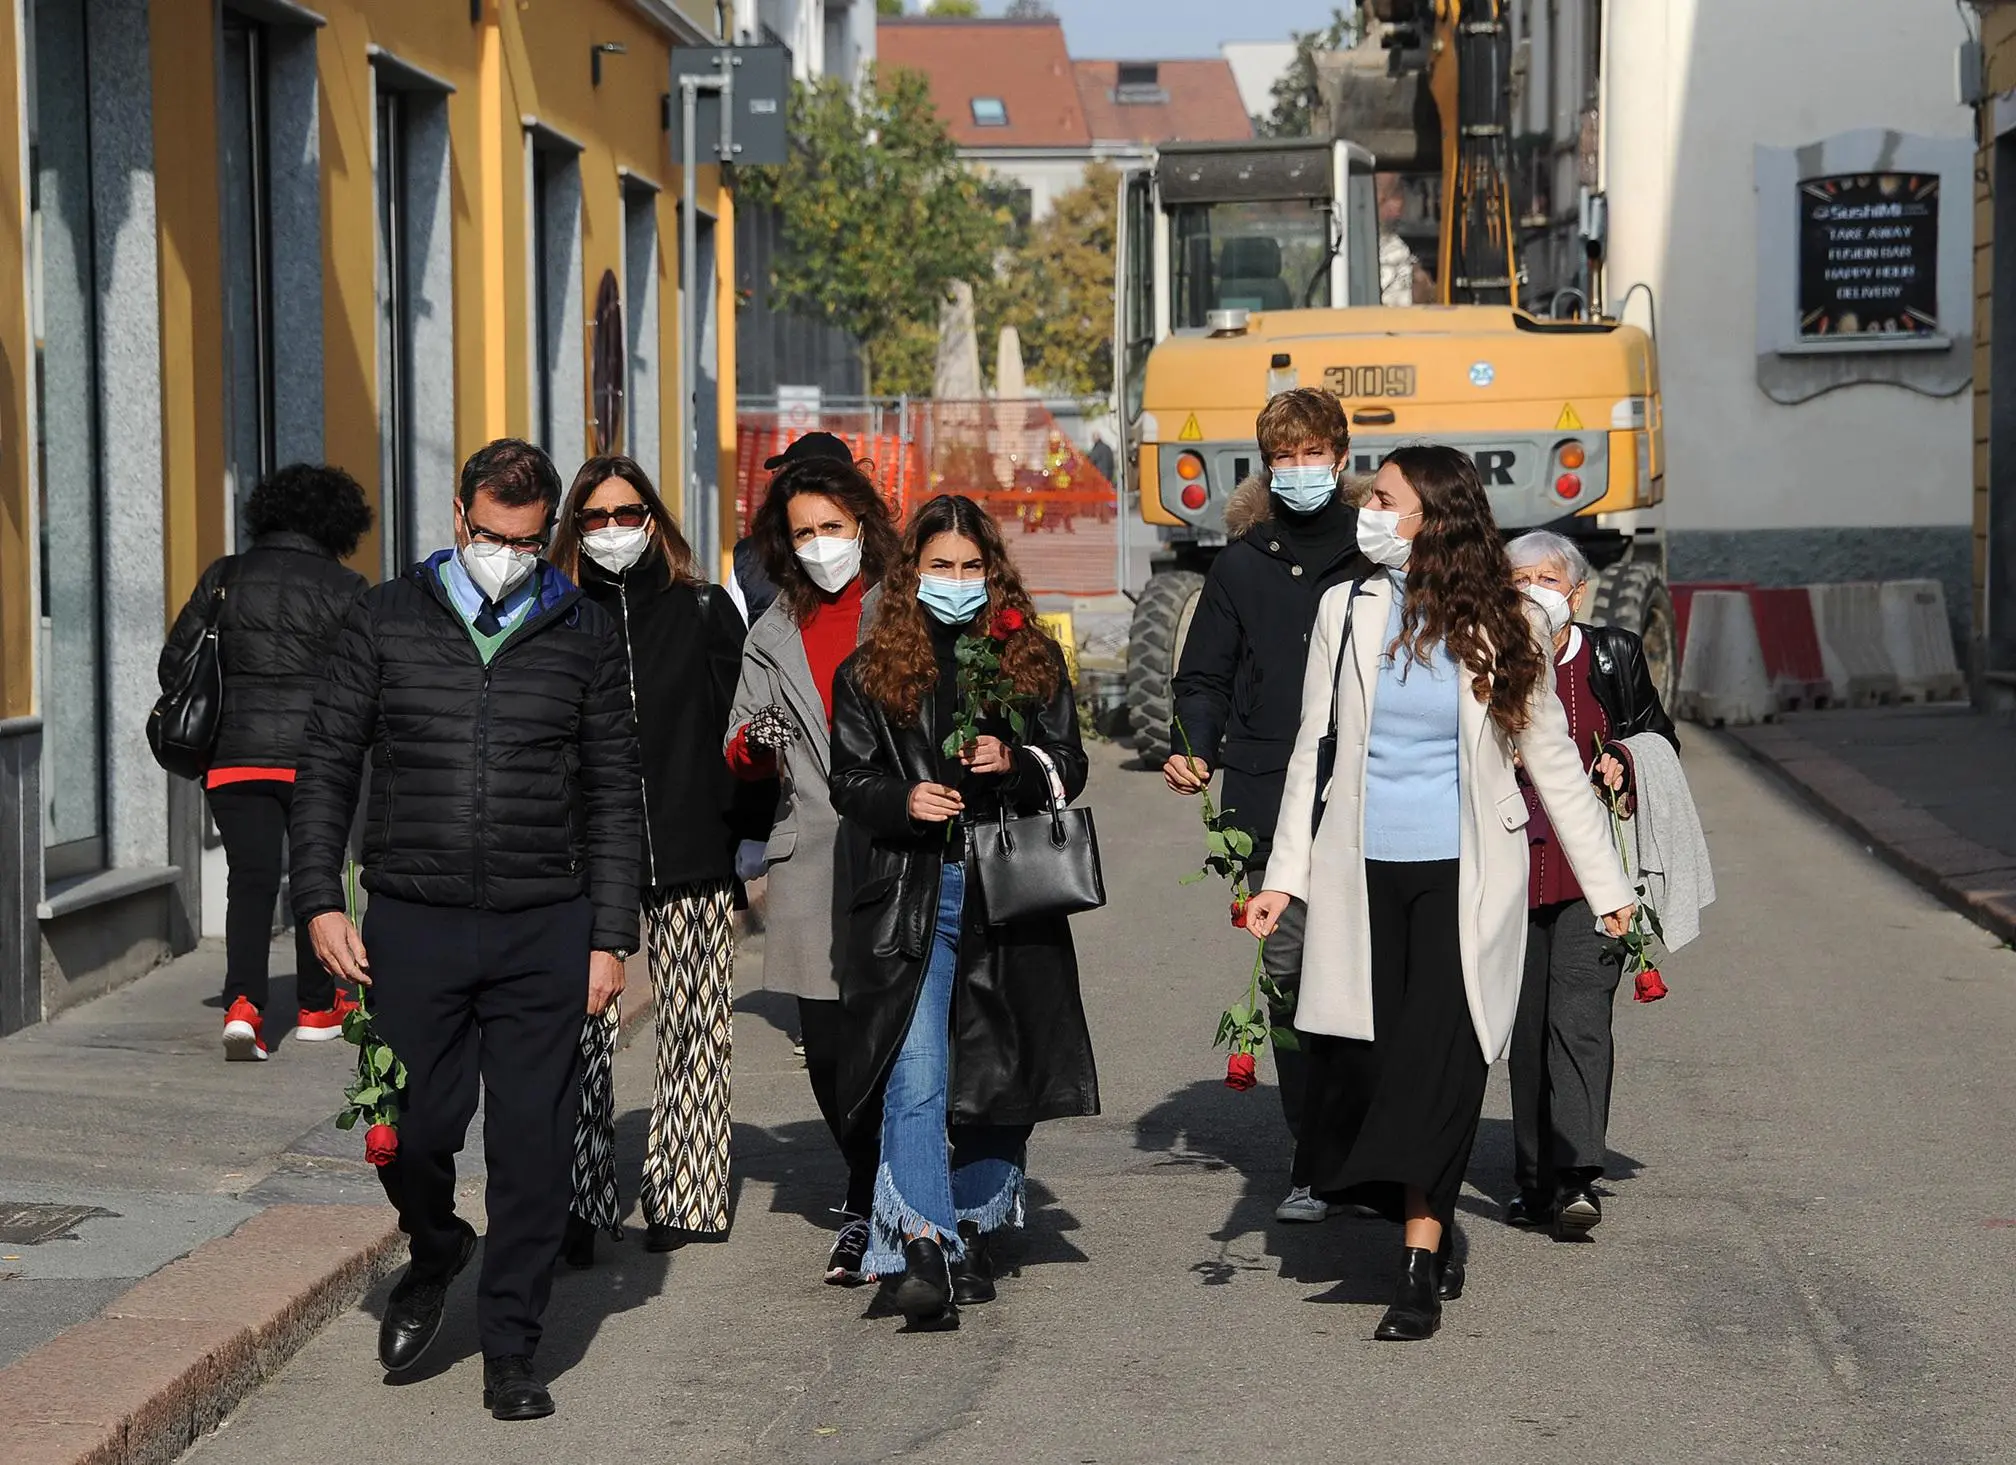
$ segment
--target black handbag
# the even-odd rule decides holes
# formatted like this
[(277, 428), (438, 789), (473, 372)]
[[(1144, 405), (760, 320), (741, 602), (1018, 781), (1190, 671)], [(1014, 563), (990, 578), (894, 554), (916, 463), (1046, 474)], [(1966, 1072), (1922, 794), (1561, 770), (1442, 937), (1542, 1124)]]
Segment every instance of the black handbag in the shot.
[(1036, 916), (1066, 916), (1104, 906), (1106, 897), (1095, 826), (1090, 809), (1065, 807), (1048, 759), (1039, 752), (1035, 756), (1043, 764), (1048, 808), (1041, 814), (1011, 818), (1004, 802), (994, 826), (978, 825), (973, 830), (973, 851), (987, 923), (996, 926)]
[(174, 677), (153, 708), (146, 729), (149, 745), (158, 764), (172, 776), (199, 781), (208, 771), (221, 722), (224, 681), (218, 628), (236, 560), (228, 563), (206, 607), (203, 631), (175, 671)]
[(1351, 639), (1357, 599), (1363, 590), (1364, 579), (1352, 581), (1332, 678), (1332, 702), (1326, 734), (1318, 741), (1316, 759), (1316, 776), (1311, 816), (1312, 839), (1321, 822), (1327, 803), (1326, 793), (1334, 776), (1338, 733), (1338, 706), (1341, 699), (1341, 676), (1346, 657), (1351, 654)]

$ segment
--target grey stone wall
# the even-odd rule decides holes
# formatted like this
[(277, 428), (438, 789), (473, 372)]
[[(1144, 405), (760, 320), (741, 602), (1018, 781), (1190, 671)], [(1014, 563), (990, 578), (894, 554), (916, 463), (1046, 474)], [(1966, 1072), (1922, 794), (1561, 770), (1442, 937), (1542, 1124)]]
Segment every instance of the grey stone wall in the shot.
[(1928, 578), (1942, 581), (1956, 647), (1965, 649), (1971, 636), (1971, 529), (1966, 525), (1862, 529), (1828, 528), (1735, 531), (1683, 530), (1668, 534), (1669, 577), (1676, 582), (1728, 580), (1775, 586), (1854, 581)]
[(37, 912), (43, 885), (43, 828), (40, 768), (42, 729), (39, 718), (0, 719), (0, 1035), (39, 1021), (42, 1015), (41, 972)]

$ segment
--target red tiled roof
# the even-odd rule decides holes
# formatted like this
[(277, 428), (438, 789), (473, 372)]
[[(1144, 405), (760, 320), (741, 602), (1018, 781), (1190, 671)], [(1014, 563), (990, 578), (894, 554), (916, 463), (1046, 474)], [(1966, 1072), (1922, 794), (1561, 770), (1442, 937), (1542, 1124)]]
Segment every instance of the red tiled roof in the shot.
[[(877, 22), (877, 66), (886, 71), (912, 69), (927, 76), (935, 108), (960, 147), (1086, 147), (1092, 141), (1059, 21), (953, 20), (890, 17)], [(972, 106), (975, 97), (998, 99), (1006, 109), (1006, 126), (976, 126)]]
[(1111, 60), (1074, 61), (1073, 65), (1081, 103), (1093, 140), (1103, 142), (1231, 141), (1251, 138), (1252, 125), (1239, 94), (1232, 68), (1222, 58), (1142, 62), (1156, 66), (1156, 83), (1166, 100), (1130, 102), (1115, 101), (1120, 62)]

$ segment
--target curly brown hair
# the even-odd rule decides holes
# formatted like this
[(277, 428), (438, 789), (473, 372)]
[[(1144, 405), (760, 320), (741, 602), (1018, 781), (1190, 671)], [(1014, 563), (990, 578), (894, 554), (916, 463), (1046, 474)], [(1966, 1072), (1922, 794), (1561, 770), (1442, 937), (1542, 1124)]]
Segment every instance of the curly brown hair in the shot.
[(881, 582), (899, 552), (899, 536), (885, 499), (862, 465), (815, 457), (789, 463), (776, 474), (751, 521), (749, 533), (762, 564), (795, 621), (802, 625), (820, 605), (823, 593), (805, 572), (796, 552), (789, 517), (789, 502), (804, 494), (815, 494), (831, 500), (858, 521), (862, 550), (861, 582), (867, 587)]
[(1474, 460), (1459, 450), (1438, 444), (1397, 448), (1383, 460), (1399, 470), (1421, 498), (1423, 517), (1408, 560), (1401, 632), (1394, 646), (1425, 665), (1425, 648), (1440, 642), (1472, 676), (1472, 690), (1501, 731), (1510, 736), (1527, 726), (1530, 702), (1548, 667), (1525, 611), (1525, 597), (1513, 583), (1510, 563)]
[(633, 490), (649, 512), (657, 531), (646, 557), (662, 564), (671, 580), (691, 584), (706, 584), (689, 543), (641, 465), (625, 455), (602, 455), (584, 461), (562, 503), (555, 534), (547, 559), (571, 580), (578, 580), (582, 533), (577, 518), (589, 498), (609, 479), (621, 479)]
[(969, 497), (941, 494), (922, 505), (912, 518), (902, 540), (901, 551), (890, 568), (872, 625), (857, 656), (858, 685), (899, 725), (914, 725), (939, 673), (924, 610), (917, 597), (920, 561), (925, 548), (937, 535), (951, 533), (968, 539), (980, 549), (989, 594), (987, 606), (973, 621), (973, 631), (988, 634), (1005, 611), (1019, 615), (1020, 624), (1002, 638), (1001, 669), (1019, 694), (1037, 703), (1055, 696), (1062, 673), (1062, 658), (1056, 642), (1038, 620), (1036, 610), (1013, 563), (995, 520)]

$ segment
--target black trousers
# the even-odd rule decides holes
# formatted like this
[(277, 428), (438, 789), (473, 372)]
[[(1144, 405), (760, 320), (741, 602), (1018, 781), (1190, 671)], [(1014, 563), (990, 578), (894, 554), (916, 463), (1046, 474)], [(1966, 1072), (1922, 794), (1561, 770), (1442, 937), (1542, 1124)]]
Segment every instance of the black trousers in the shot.
[(1480, 1123), (1488, 1069), (1469, 1010), (1462, 969), (1458, 895), (1458, 860), (1416, 863), (1367, 861), (1374, 1041), (1326, 1037), (1313, 1040), (1305, 1122), (1312, 1186), (1328, 1197), (1371, 1204), (1393, 1220), (1404, 1218), (1404, 1189), (1420, 1188), (1438, 1219), (1450, 1224)]
[(455, 1213), (455, 1160), (477, 1106), (479, 1077), (484, 1101), (488, 1228), (478, 1289), (478, 1333), (487, 1359), (535, 1351), (569, 1207), (592, 923), (586, 898), (512, 914), (434, 907), (375, 897), (369, 904), (363, 934), (374, 980), (369, 997), (380, 1032), (410, 1073), (397, 1158), (378, 1172), (410, 1241), (414, 1278), (437, 1279), (451, 1270), (468, 1227)]
[[(284, 873), (284, 849), (294, 786), (287, 781), (264, 779), (225, 785), (207, 792), (210, 809), (225, 848), (228, 869), (226, 931), (227, 970), (224, 996), (226, 1007), (241, 995), (263, 1012), (269, 1001), (269, 957), (275, 911)], [(304, 923), (294, 926), (298, 1007), (320, 1012), (334, 1006), (335, 983), (314, 953)]]
[(800, 997), (799, 1002), (800, 1028), (808, 1073), (817, 1104), (847, 1165), (848, 1176), (844, 1210), (853, 1216), (864, 1218), (870, 1216), (880, 1155), (881, 1118), (879, 1104), (851, 1133), (847, 1128), (838, 1093), (839, 1068), (850, 1029), (839, 1001)]
[(1508, 1062), (1514, 1122), (1515, 1181), (1522, 1192), (1550, 1199), (1560, 1188), (1584, 1185), (1602, 1176), (1607, 1158), (1607, 1131), (1614, 1067), (1613, 1002), (1623, 969), (1584, 899), (1534, 908), (1529, 917), (1526, 963)]
[[(1264, 971), (1287, 1001), (1269, 1003), (1271, 1026), (1292, 1031), (1294, 1007), (1299, 991), (1308, 907), (1299, 899), (1293, 899), (1282, 915), (1274, 934), (1267, 939), (1263, 955)], [(1307, 1166), (1301, 1145), (1307, 1070), (1306, 1040), (1298, 1035), (1296, 1047), (1286, 1048), (1276, 1041), (1272, 1046), (1283, 1114), (1296, 1147), (1291, 1184), (1300, 1186), (1308, 1184)], [(1254, 891), (1266, 889), (1264, 868), (1251, 878)]]

